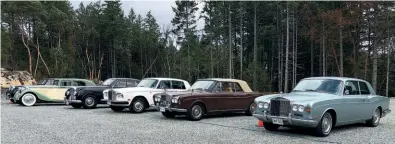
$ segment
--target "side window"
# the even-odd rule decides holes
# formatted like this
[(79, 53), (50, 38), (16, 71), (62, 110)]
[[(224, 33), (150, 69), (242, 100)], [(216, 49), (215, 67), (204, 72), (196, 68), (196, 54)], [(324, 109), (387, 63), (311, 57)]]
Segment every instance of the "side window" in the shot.
[(159, 84), (158, 87), (160, 89), (170, 89), (171, 87), (171, 82), (166, 80), (162, 80)]
[(347, 81), (344, 89), (344, 95), (360, 95), (359, 90), (359, 86), (357, 81)]
[(127, 87), (136, 87), (138, 83), (137, 82), (136, 80), (128, 79), (126, 80), (127, 84)]
[(185, 89), (185, 87), (184, 82), (180, 81), (171, 81), (172, 87), (172, 89)]
[(81, 81), (72, 81), (72, 85), (75, 86), (86, 86), (85, 82)]
[(232, 82), (221, 82), (222, 84), (222, 91), (225, 92), (233, 92), (233, 87), (234, 87)]
[(116, 86), (119, 87), (126, 87), (127, 86), (126, 81), (125, 79), (121, 79), (117, 80)]
[(214, 92), (222, 92), (223, 91), (222, 88), (222, 82), (217, 82), (215, 87), (214, 88)]
[(61, 81), (60, 86), (71, 86), (71, 81)]
[(360, 90), (361, 95), (370, 95), (370, 92), (368, 87), (366, 83), (364, 82), (359, 81), (361, 82), (359, 82)]
[[(54, 82), (54, 80), (47, 80), (44, 85), (55, 85)], [(56, 81), (57, 81), (57, 80), (56, 79)], [(56, 85), (57, 85), (57, 84), (56, 83)]]
[(233, 83), (233, 91), (236, 92), (244, 92), (242, 88), (240, 87), (239, 83)]
[(59, 84), (59, 80), (54, 80), (53, 83), (53, 85), (58, 85)]

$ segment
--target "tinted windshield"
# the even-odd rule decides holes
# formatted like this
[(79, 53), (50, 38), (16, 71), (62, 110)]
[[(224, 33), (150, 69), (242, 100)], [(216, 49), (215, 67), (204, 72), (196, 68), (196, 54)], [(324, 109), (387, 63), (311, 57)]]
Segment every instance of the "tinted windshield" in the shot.
[(112, 84), (115, 80), (116, 79), (109, 79), (105, 80), (102, 84), (103, 85), (107, 85), (108, 86)]
[(294, 89), (293, 91), (295, 92), (298, 91), (306, 91), (321, 92), (333, 94), (338, 94), (340, 91), (342, 83), (343, 82), (339, 80), (323, 79), (313, 79), (309, 80), (304, 80), (300, 81)]
[(139, 87), (144, 87), (155, 88), (156, 84), (157, 86), (158, 80), (152, 79), (144, 79), (136, 86)]
[(208, 90), (213, 83), (215, 83), (215, 81), (205, 81), (201, 80), (203, 81), (197, 81), (190, 87), (191, 91), (192, 89), (195, 90)]

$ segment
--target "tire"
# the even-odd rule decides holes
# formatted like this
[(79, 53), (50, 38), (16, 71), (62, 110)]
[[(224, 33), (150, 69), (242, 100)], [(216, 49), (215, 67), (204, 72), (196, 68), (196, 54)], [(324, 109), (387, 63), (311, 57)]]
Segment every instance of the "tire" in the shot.
[(264, 126), (265, 129), (269, 131), (273, 131), (277, 130), (280, 126), (281, 125), (278, 125), (270, 123), (265, 123)]
[(376, 108), (371, 119), (366, 121), (367, 126), (373, 127), (377, 127), (379, 125), (381, 117), (381, 112), (379, 108)]
[(175, 117), (175, 114), (171, 112), (161, 112), (163, 116), (167, 118), (171, 118)]
[(35, 95), (31, 93), (27, 93), (22, 96), (20, 101), (22, 102), (20, 104), (24, 106), (33, 106), (37, 101), (37, 99)]
[(196, 121), (201, 120), (201, 119), (203, 116), (205, 112), (205, 110), (203, 106), (201, 106), (203, 105), (198, 103), (193, 105), (187, 110), (187, 115), (188, 119), (192, 121)]
[(248, 116), (252, 116), (252, 114), (253, 114), (256, 107), (256, 104), (253, 102), (252, 102), (247, 109), (248, 110), (244, 113)]
[(124, 108), (122, 107), (110, 106), (111, 109), (115, 112), (120, 112), (124, 110)]
[(74, 108), (81, 108), (82, 105), (80, 104), (69, 104)]
[(144, 112), (145, 108), (146, 110), (145, 100), (142, 98), (138, 98), (140, 97), (136, 98), (137, 99), (133, 100), (129, 107), (130, 112), (133, 113), (140, 113)]
[(82, 99), (82, 106), (86, 109), (91, 109), (96, 108), (96, 106), (98, 102), (98, 101), (95, 97), (91, 96), (86, 96), (86, 97)]
[(333, 127), (333, 119), (332, 115), (328, 112), (325, 112), (319, 123), (315, 129), (315, 132), (316, 136), (323, 137), (325, 137), (329, 135)]

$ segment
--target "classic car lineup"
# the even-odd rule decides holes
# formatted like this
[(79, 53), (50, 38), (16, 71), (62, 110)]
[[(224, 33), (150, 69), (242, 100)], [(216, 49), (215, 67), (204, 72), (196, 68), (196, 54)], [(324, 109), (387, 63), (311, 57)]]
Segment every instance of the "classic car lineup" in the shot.
[(14, 86), (7, 91), (7, 96), (11, 101), (26, 106), (32, 106), (39, 102), (61, 102), (76, 108), (94, 109), (99, 104), (108, 104), (112, 111), (117, 112), (127, 109), (132, 113), (141, 113), (150, 108), (160, 113), (166, 118), (171, 118), (177, 115), (186, 115), (187, 119), (193, 121), (200, 120), (206, 115), (231, 112), (242, 112), (249, 116), (253, 116), (264, 123), (264, 128), (269, 131), (276, 131), (280, 126), (290, 127), (310, 128), (317, 136), (324, 137), (329, 135), (334, 127), (363, 122), (372, 127), (378, 126), (381, 119), (391, 112), (389, 105), (390, 101), (388, 97), (377, 95), (370, 84), (366, 81), (359, 79), (343, 77), (312, 77), (302, 79), (289, 93), (259, 92), (252, 91), (245, 81), (236, 79), (214, 78), (199, 79), (191, 86), (189, 82), (181, 79), (153, 77), (140, 80), (131, 78), (111, 78), (106, 80), (100, 85), (96, 85), (92, 81), (83, 79), (58, 78), (46, 79), (37, 85), (27, 86)]
[(106, 102), (103, 98), (103, 91), (109, 88), (119, 88), (132, 87), (136, 87), (140, 80), (131, 78), (110, 78), (106, 80), (100, 85), (96, 86), (74, 87), (70, 88), (66, 91), (64, 100), (65, 100), (66, 105), (70, 105), (75, 108), (80, 108), (82, 107), (86, 109), (90, 109), (95, 108), (97, 104), (105, 104)]

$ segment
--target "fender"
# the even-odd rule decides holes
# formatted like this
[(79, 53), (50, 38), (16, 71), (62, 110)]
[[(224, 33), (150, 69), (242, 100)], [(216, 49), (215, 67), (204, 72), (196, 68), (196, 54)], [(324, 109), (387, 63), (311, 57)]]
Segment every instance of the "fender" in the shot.
[(27, 93), (31, 93), (35, 95), (36, 96), (38, 100), (48, 101), (52, 101), (53, 100), (49, 97), (45, 95), (40, 93), (27, 88), (27, 89), (17, 95), (16, 95), (15, 99), (17, 100), (21, 100), (20, 99), (23, 95)]

